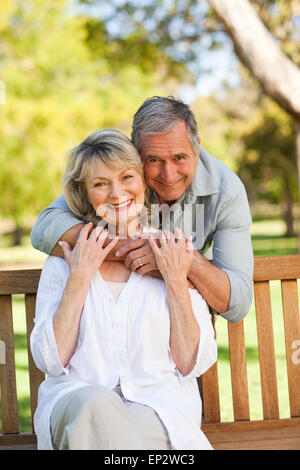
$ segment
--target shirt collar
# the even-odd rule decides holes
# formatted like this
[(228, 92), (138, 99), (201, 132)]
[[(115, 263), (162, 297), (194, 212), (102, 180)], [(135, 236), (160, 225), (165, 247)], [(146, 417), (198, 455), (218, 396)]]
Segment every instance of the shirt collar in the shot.
[(205, 167), (203, 163), (203, 159), (207, 159), (211, 156), (201, 147), (199, 158), (198, 167), (197, 165), (196, 175), (190, 187), (187, 191), (192, 187), (193, 191), (195, 192), (197, 196), (205, 196), (213, 194), (219, 191), (219, 189), (217, 185)]

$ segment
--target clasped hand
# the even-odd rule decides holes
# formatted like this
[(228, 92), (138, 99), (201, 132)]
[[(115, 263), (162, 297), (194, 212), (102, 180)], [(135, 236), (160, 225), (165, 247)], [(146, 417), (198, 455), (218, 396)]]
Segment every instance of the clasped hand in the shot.
[[(163, 231), (145, 235), (141, 238), (133, 239), (128, 240), (121, 245), (116, 252), (116, 255), (120, 257), (125, 255), (124, 263), (126, 267), (140, 274), (149, 274), (155, 271), (160, 272), (162, 276), (166, 275), (170, 266), (173, 273), (182, 275), (183, 273), (187, 275), (191, 267), (193, 260), (193, 247), (191, 239), (185, 239), (184, 235), (179, 229), (175, 229), (176, 239), (171, 232)], [(170, 260), (167, 267), (167, 259)], [(190, 287), (194, 286), (189, 283)], [(159, 251), (155, 250), (157, 247)]]
[[(126, 255), (124, 262), (126, 267), (141, 274), (159, 272), (166, 282), (166, 280), (175, 280), (181, 277), (187, 278), (193, 262), (193, 247), (191, 239), (185, 239), (184, 235), (179, 229), (175, 229), (176, 239), (173, 233), (166, 231), (160, 231), (153, 234), (148, 234), (146, 237), (130, 240), (126, 243), (121, 245), (116, 252), (119, 256)], [(60, 244), (69, 267), (71, 275), (82, 280), (90, 280), (101, 265), (104, 260), (117, 244), (120, 238), (116, 237), (107, 243), (108, 231), (100, 227), (93, 228), (93, 224), (86, 224), (81, 230), (76, 244), (73, 249), (67, 242), (61, 240)], [(193, 287), (189, 282), (189, 287)]]
[(179, 229), (175, 229), (176, 239), (172, 232), (162, 231), (158, 232), (158, 239), (161, 247), (159, 247), (152, 233), (149, 237), (149, 243), (154, 255), (158, 268), (162, 275), (165, 281), (173, 281), (176, 283), (181, 278), (186, 280), (193, 262), (193, 246), (191, 238), (186, 239), (183, 233)]

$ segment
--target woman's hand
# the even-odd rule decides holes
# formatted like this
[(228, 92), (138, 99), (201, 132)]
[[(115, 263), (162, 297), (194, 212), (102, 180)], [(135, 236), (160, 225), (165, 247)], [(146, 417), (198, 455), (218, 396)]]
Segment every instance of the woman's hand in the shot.
[(177, 282), (181, 279), (186, 279), (193, 263), (193, 247), (191, 239), (186, 239), (183, 233), (179, 229), (175, 229), (176, 239), (172, 232), (160, 231), (158, 235), (160, 244), (160, 249), (158, 246), (152, 234), (149, 237), (149, 243), (153, 251), (157, 265), (165, 281), (165, 282), (172, 281)]
[(176, 240), (172, 233), (168, 232), (159, 232), (160, 249), (152, 236), (149, 241), (154, 253), (155, 258), (160, 271), (164, 278), (168, 297), (170, 312), (170, 344), (171, 354), (177, 368), (184, 376), (190, 373), (195, 365), (199, 346), (200, 334), (200, 328), (193, 311), (191, 300), (188, 288), (187, 277), (192, 265), (194, 256), (192, 242), (190, 238), (186, 240), (183, 233), (179, 229), (175, 229)]
[(70, 246), (67, 242), (61, 241), (60, 245), (63, 250), (65, 259), (68, 263), (70, 270), (70, 274), (77, 279), (85, 280), (89, 282), (108, 254), (118, 242), (118, 236), (110, 241), (105, 248), (103, 248), (104, 242), (108, 234), (107, 230), (103, 230), (103, 228), (98, 226), (93, 229), (93, 225), (91, 223), (84, 226), (81, 230), (76, 244), (72, 250)]

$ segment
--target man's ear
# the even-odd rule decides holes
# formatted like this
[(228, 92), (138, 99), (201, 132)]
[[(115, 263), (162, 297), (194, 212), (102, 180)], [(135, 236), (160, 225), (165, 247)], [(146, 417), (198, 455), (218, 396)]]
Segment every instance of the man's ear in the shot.
[(197, 152), (196, 156), (199, 157), (200, 153), (201, 144), (201, 140), (200, 136), (197, 140), (198, 148), (197, 147)]

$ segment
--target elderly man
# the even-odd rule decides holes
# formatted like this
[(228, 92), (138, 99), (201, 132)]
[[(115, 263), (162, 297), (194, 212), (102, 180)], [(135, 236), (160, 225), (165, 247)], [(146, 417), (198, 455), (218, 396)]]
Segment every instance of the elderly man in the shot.
[[(160, 217), (161, 229), (183, 228), (186, 237), (192, 235), (195, 248), (194, 261), (188, 276), (189, 280), (200, 293), (214, 312), (233, 322), (241, 321), (248, 312), (252, 298), (253, 256), (250, 233), (251, 217), (244, 186), (234, 172), (219, 160), (209, 154), (201, 147), (195, 118), (190, 108), (181, 101), (173, 98), (154, 97), (145, 101), (134, 116), (132, 131), (132, 141), (140, 153), (144, 166), (145, 181), (150, 191), (151, 203), (165, 209), (160, 215), (166, 215), (165, 207), (169, 208), (170, 217)], [(41, 251), (59, 256), (64, 256), (57, 242), (64, 239), (74, 246), (83, 223), (70, 212), (62, 195), (41, 213), (33, 229), (31, 237), (33, 246)], [(155, 275), (159, 274), (152, 251), (146, 239), (121, 240), (113, 256), (125, 258), (125, 264), (138, 273)], [(204, 255), (210, 245), (213, 259), (209, 260)]]

